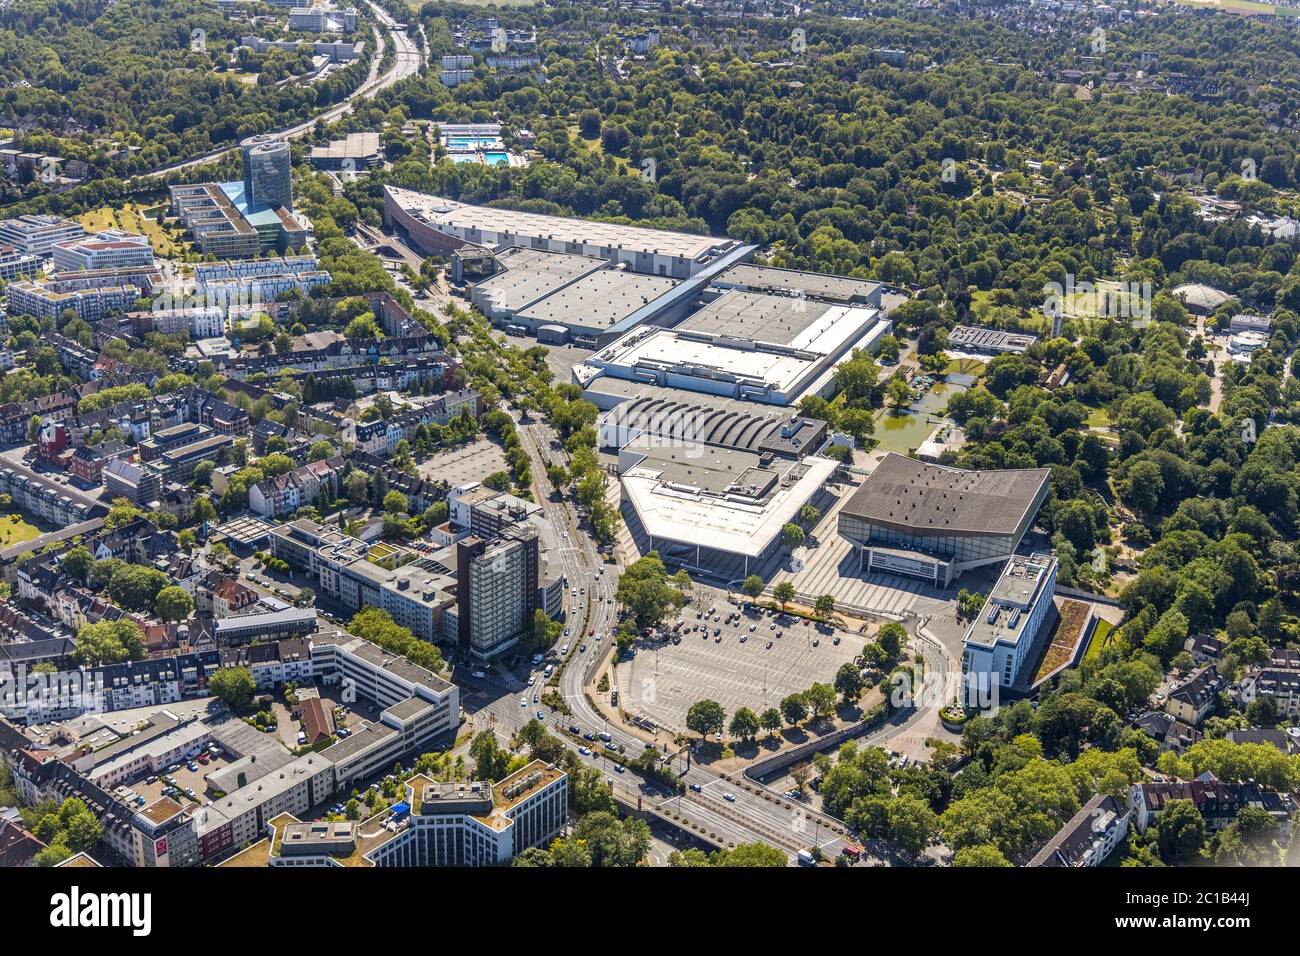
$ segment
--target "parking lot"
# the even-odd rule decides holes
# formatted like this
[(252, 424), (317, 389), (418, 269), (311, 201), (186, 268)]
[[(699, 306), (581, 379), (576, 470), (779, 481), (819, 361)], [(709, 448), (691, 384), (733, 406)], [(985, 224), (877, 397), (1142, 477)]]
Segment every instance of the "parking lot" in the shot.
[(508, 468), (504, 455), (497, 445), (485, 439), (473, 442), (461, 448), (439, 452), (418, 465), (420, 476), (428, 480), (445, 480), (453, 487), (473, 481), (477, 481), (488, 475)]
[(230, 761), (223, 756), (214, 756), (205, 748), (208, 758), (206, 765), (195, 760), (195, 770), (190, 770), (185, 762), (173, 765), (178, 769), (164, 768), (150, 783), (146, 777), (128, 785), (129, 790), (144, 797), (146, 806), (162, 796), (167, 784), (163, 778), (170, 775), (175, 781), (175, 786), (184, 793), (188, 790), (193, 790), (195, 802), (203, 802), (206, 798), (207, 785), (204, 781), (204, 776), (229, 765)]
[(836, 669), (861, 653), (866, 640), (860, 635), (843, 631), (818, 631), (814, 626), (795, 617), (754, 612), (734, 617), (739, 609), (720, 600), (706, 624), (700, 608), (688, 607), (681, 616), (684, 624), (679, 645), (668, 640), (640, 646), (632, 660), (618, 665), (618, 684), (623, 708), (673, 730), (684, 731), (686, 714), (691, 705), (703, 698), (718, 700), (729, 716), (744, 705), (758, 712), (778, 704), (787, 695), (807, 689), (814, 682), (832, 683)]

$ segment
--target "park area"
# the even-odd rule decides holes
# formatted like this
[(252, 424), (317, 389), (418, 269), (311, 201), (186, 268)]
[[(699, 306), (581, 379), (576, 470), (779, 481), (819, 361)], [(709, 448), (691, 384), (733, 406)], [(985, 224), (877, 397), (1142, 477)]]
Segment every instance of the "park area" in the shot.
[(157, 220), (157, 210), (164, 207), (146, 208), (137, 203), (128, 203), (120, 209), (102, 207), (83, 214), (78, 219), (89, 234), (110, 229), (117, 229), (148, 236), (155, 255), (170, 258), (181, 258), (191, 249), (189, 243), (172, 237), (169, 233)]

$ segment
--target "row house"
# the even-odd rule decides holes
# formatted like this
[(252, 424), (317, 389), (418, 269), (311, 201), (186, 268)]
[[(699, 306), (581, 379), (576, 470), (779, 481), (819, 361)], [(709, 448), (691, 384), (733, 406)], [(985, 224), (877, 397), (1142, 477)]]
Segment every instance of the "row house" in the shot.
[(478, 418), (479, 396), (472, 388), (446, 394), (419, 408), (396, 415), (386, 420), (382, 419), (370, 422), (347, 421), (342, 437), (360, 450), (373, 455), (385, 455), (402, 440), (412, 441), (418, 426), (433, 424), (444, 425), (464, 412)]
[(1171, 801), (1188, 800), (1196, 806), (1205, 821), (1208, 833), (1216, 832), (1234, 821), (1238, 813), (1247, 806), (1263, 809), (1274, 819), (1283, 835), (1289, 833), (1292, 815), (1298, 807), (1291, 795), (1264, 788), (1252, 782), (1240, 783), (1224, 783), (1207, 771), (1190, 781), (1174, 781), (1141, 783), (1130, 786), (1129, 805), (1134, 813), (1134, 824), (1142, 834), (1164, 811)]
[(287, 683), (310, 684), (314, 675), (310, 641), (300, 637), (289, 637), (277, 641), (258, 643), (236, 647), (225, 647), (220, 650), (223, 667), (247, 667), (258, 689), (264, 691), (283, 686)]
[(339, 498), (339, 482), (345, 466), (345, 460), (341, 455), (307, 464), (272, 478), (257, 483), (249, 488), (249, 506), (252, 511), (265, 517), (278, 517), (289, 514), (301, 507), (323, 499), (333, 500)]
[(285, 370), (296, 372), (313, 372), (370, 362), (377, 363), (384, 359), (399, 361), (418, 355), (440, 353), (444, 350), (441, 340), (430, 334), (398, 338), (374, 339), (346, 339), (318, 349), (296, 350), (288, 353), (217, 359), (213, 363), (217, 371), (232, 378), (243, 379), (258, 373), (264, 373), (272, 377)]

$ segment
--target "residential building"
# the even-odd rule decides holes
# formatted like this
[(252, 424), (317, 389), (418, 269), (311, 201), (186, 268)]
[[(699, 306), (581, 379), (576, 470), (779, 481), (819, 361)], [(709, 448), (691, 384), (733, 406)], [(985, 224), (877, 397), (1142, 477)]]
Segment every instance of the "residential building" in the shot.
[(1090, 799), (1044, 846), (1029, 862), (1029, 867), (1100, 867), (1125, 840), (1133, 814), (1132, 807), (1112, 796), (1099, 794)]
[(313, 504), (325, 496), (327, 501), (339, 498), (339, 483), (345, 467), (345, 460), (341, 455), (307, 464), (275, 477), (255, 484), (249, 488), (249, 506), (252, 511), (266, 517), (280, 517), (291, 513), (304, 505)]
[(538, 607), (539, 560), (537, 532), (529, 525), (515, 525), (505, 529), (491, 542), (473, 535), (456, 543), (456, 555), (458, 643), (462, 651), (482, 660), (498, 657), (531, 634), (534, 614)]
[(0, 246), (0, 279), (7, 282), (19, 278), (33, 278), (39, 273), (41, 266), (41, 260), (39, 256), (27, 254), (12, 246)]
[(1197, 670), (1186, 680), (1171, 689), (1165, 702), (1165, 710), (1177, 719), (1193, 727), (1198, 727), (1217, 705), (1219, 692), (1225, 688), (1226, 682), (1214, 667), (1207, 665)]
[(1214, 833), (1231, 823), (1242, 809), (1249, 806), (1264, 810), (1272, 817), (1284, 834), (1289, 833), (1292, 817), (1298, 806), (1290, 794), (1276, 792), (1253, 783), (1227, 783), (1219, 781), (1211, 772), (1207, 771), (1190, 781), (1147, 782), (1131, 785), (1128, 804), (1134, 812), (1133, 825), (1143, 834), (1173, 800), (1189, 800), (1200, 811), (1209, 833)]

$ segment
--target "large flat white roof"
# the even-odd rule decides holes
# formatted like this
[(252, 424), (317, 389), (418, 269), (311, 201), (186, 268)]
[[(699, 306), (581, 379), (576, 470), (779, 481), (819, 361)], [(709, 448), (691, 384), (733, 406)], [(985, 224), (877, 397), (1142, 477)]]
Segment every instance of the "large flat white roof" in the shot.
[(641, 363), (665, 366), (687, 373), (697, 369), (707, 377), (717, 376), (764, 383), (782, 392), (793, 392), (801, 381), (824, 364), (829, 356), (839, 356), (877, 323), (878, 309), (807, 302), (786, 297), (731, 291), (714, 301), (673, 329), (650, 327), (633, 332), (590, 358), (589, 365), (632, 368)]
[(725, 489), (752, 474), (759, 457), (746, 452), (709, 447), (693, 458), (694, 451), (678, 446), (656, 450), (650, 442), (642, 442), (636, 451), (646, 451), (648, 457), (622, 474), (622, 491), (635, 509), (647, 533), (654, 537), (752, 557), (758, 557), (834, 472), (839, 463), (813, 455), (798, 462), (781, 460), (773, 466), (782, 476), (762, 499), (726, 493)]
[(435, 228), (445, 226), (463, 230), (475, 229), (514, 236), (538, 236), (560, 241), (672, 256), (693, 260), (709, 255), (734, 244), (733, 240), (657, 229), (524, 212), (494, 207), (470, 205), (453, 200), (389, 186), (384, 187), (406, 212), (417, 215)]

